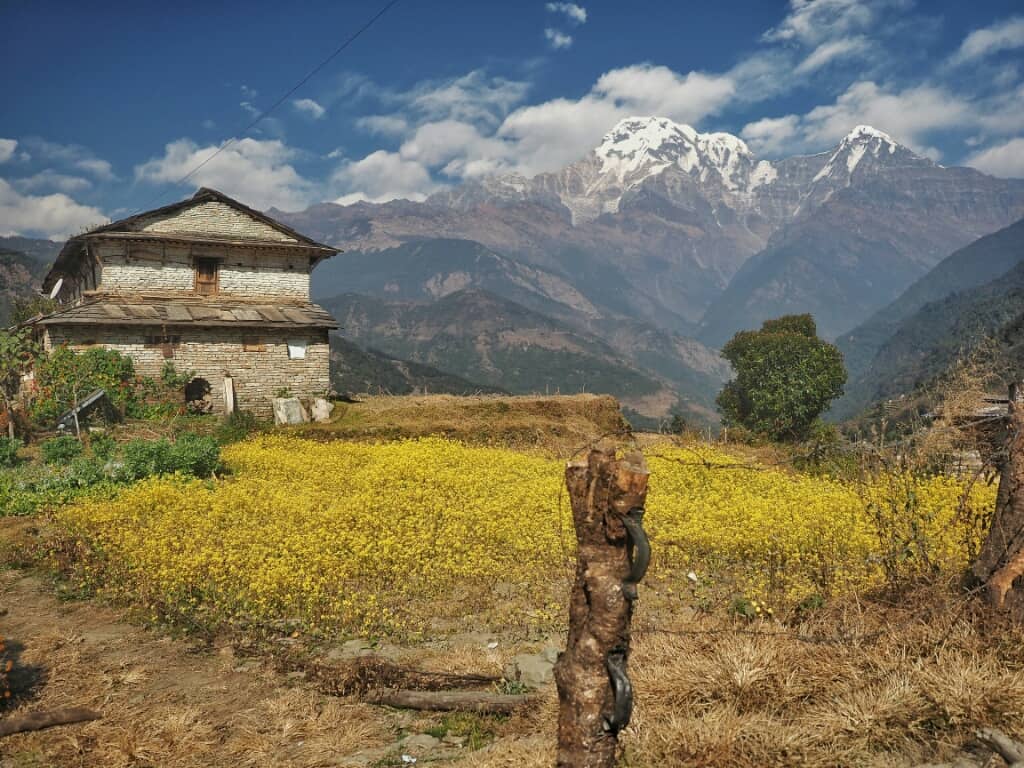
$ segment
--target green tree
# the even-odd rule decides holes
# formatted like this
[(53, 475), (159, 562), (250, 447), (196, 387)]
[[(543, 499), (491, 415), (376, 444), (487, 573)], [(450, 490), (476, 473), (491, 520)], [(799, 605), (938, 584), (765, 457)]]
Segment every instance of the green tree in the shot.
[(727, 423), (741, 426), (776, 440), (799, 440), (805, 438), (814, 422), (833, 400), (842, 394), (846, 376), (841, 354), (835, 346), (818, 338), (813, 318), (806, 314), (786, 316), (764, 322), (760, 330), (739, 332), (723, 347), (722, 354), (732, 365), (736, 375), (723, 389), (716, 401)]
[(8, 437), (14, 438), (14, 429), (13, 406), (21, 384), (21, 377), (29, 371), (38, 353), (38, 348), (28, 329), (16, 329), (12, 330), (0, 330), (0, 393), (7, 416)]

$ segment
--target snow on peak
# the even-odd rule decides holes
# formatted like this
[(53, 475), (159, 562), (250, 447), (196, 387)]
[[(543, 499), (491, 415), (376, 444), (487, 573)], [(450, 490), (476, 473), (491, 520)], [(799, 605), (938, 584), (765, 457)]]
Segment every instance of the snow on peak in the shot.
[(844, 138), (843, 143), (848, 143), (867, 140), (878, 139), (894, 147), (897, 143), (890, 135), (871, 126), (862, 124), (857, 126)]
[(891, 136), (884, 132), (867, 125), (859, 125), (843, 138), (829, 160), (816, 176), (814, 181), (828, 177), (845, 176), (847, 186), (853, 173), (867, 154), (879, 159), (883, 153), (893, 155), (900, 146)]
[(621, 183), (634, 182), (658, 173), (673, 164), (686, 172), (698, 170), (704, 177), (710, 168), (717, 169), (725, 185), (733, 189), (741, 185), (737, 175), (741, 165), (752, 165), (753, 156), (746, 144), (739, 138), (727, 133), (700, 134), (689, 125), (680, 124), (663, 117), (631, 117), (622, 120), (606, 134), (601, 143), (594, 151), (601, 163), (601, 175), (613, 175)]

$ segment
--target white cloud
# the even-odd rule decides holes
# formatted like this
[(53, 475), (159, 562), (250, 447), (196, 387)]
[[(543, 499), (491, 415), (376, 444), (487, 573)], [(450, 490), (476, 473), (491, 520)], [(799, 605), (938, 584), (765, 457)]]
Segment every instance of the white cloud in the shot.
[(409, 123), (407, 119), (398, 115), (371, 115), (356, 119), (356, 126), (362, 130), (375, 135), (392, 136), (401, 136), (409, 130)]
[[(316, 185), (300, 176), (291, 163), (299, 154), (279, 140), (261, 140), (245, 138), (232, 144), (218, 154), (190, 178), (189, 183), (216, 188), (258, 209), (273, 207), (289, 210), (302, 209), (316, 199)], [(135, 178), (141, 181), (174, 183), (217, 152), (218, 145), (200, 147), (190, 139), (183, 138), (166, 145), (163, 156), (155, 158), (135, 167)]]
[(966, 37), (952, 59), (954, 63), (961, 63), (978, 59), (1003, 51), (1024, 47), (1024, 17), (1016, 16), (1005, 19), (988, 27), (973, 31)]
[(396, 153), (379, 150), (358, 161), (343, 164), (333, 175), (332, 182), (345, 192), (334, 201), (342, 206), (359, 201), (382, 202), (401, 198), (420, 201), (437, 187), (425, 166), (418, 161), (405, 159)]
[(811, 52), (794, 70), (798, 74), (807, 74), (820, 69), (836, 59), (852, 57), (865, 52), (869, 47), (867, 39), (861, 36), (842, 38), (822, 43)]
[(973, 154), (966, 160), (965, 164), (994, 176), (1009, 178), (1024, 178), (1024, 137), (1017, 137), (998, 145), (993, 146)]
[(70, 194), (90, 189), (93, 185), (89, 180), (83, 177), (58, 173), (51, 169), (47, 169), (28, 177), (14, 180), (14, 185), (23, 192), (49, 191), (56, 191)]
[(586, 9), (577, 4), (569, 2), (548, 2), (545, 7), (549, 12), (565, 14), (568, 19), (573, 22), (579, 24), (584, 24), (587, 20), (587, 13)]
[(544, 31), (545, 36), (552, 48), (557, 50), (569, 48), (573, 42), (573, 37), (556, 29), (548, 27)]
[(440, 167), (443, 174), (455, 178), (473, 178), (510, 169), (509, 158), (514, 147), (498, 138), (484, 136), (471, 124), (448, 120), (422, 125), (400, 148), (401, 157), (408, 160), (414, 160), (428, 167)]
[(4, 163), (10, 160), (13, 156), (18, 145), (17, 140), (11, 139), (0, 138), (0, 163)]
[(112, 181), (117, 179), (109, 162), (99, 158), (88, 148), (75, 144), (61, 144), (44, 140), (37, 137), (31, 137), (21, 142), (31, 151), (34, 156), (69, 169), (81, 170), (92, 175), (97, 179), (103, 181)]
[(789, 115), (778, 118), (764, 118), (747, 124), (741, 129), (740, 134), (755, 154), (780, 156), (788, 152), (793, 144), (798, 140), (800, 118), (796, 115)]
[(601, 76), (593, 88), (593, 92), (620, 105), (630, 114), (663, 115), (682, 122), (695, 123), (723, 107), (734, 96), (735, 84), (729, 76), (713, 75), (693, 71), (683, 76), (666, 67), (641, 64), (612, 70)]
[(871, 81), (861, 81), (853, 84), (831, 105), (818, 106), (805, 115), (802, 122), (807, 145), (820, 147), (835, 143), (859, 123), (869, 124), (890, 134), (898, 140), (919, 151), (926, 151), (925, 136), (931, 132), (968, 125), (975, 120), (970, 103), (940, 87), (929, 85), (922, 85), (900, 90), (888, 90)]
[(76, 233), (86, 227), (100, 224), (106, 220), (102, 212), (94, 207), (82, 205), (62, 193), (41, 196), (23, 195), (14, 189), (7, 181), (0, 179), (0, 234), (9, 235), (42, 236), (57, 239)]
[(789, 0), (790, 11), (781, 23), (764, 34), (763, 39), (769, 42), (789, 42), (817, 46), (824, 41), (844, 36), (853, 32), (867, 29), (875, 23), (883, 11), (890, 7), (905, 8), (911, 4), (911, 0)]
[(92, 174), (98, 179), (105, 181), (115, 180), (116, 178), (111, 165), (108, 161), (97, 158), (85, 158), (74, 162), (74, 167)]
[(453, 119), (462, 121), (488, 123), (495, 126), (508, 111), (523, 100), (529, 88), (529, 83), (497, 77), (490, 78), (482, 70), (475, 70), (463, 76), (447, 80), (422, 82), (408, 92), (394, 95), (390, 97), (401, 106), (415, 114), (421, 120)]
[(295, 109), (301, 113), (309, 116), (315, 119), (320, 119), (325, 115), (326, 109), (313, 99), (307, 98), (302, 98), (292, 102)]

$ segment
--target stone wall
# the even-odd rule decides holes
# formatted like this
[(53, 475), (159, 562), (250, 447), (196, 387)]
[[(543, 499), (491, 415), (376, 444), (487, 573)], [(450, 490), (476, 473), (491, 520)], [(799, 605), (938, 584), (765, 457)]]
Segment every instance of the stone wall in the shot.
[(263, 249), (221, 246), (189, 246), (142, 243), (109, 242), (100, 244), (96, 249), (102, 264), (98, 288), (103, 291), (120, 292), (151, 290), (193, 292), (195, 282), (194, 257), (211, 257), (219, 260), (218, 295), (228, 298), (241, 297), (276, 296), (309, 300), (310, 266), (308, 254), (283, 252)]
[(297, 242), (294, 238), (222, 202), (211, 201), (202, 203), (168, 214), (143, 218), (134, 228), (138, 231), (153, 233), (204, 235), (234, 239), (250, 239), (266, 241)]
[[(306, 329), (293, 331), (222, 328), (196, 328), (166, 329), (167, 333), (181, 338), (171, 349), (173, 357), (165, 359), (163, 346), (146, 341), (165, 332), (161, 329), (129, 326), (48, 326), (44, 340), (46, 349), (65, 343), (79, 350), (93, 344), (111, 348), (133, 358), (137, 374), (158, 377), (166, 360), (170, 359), (179, 373), (190, 371), (209, 382), (215, 413), (224, 413), (224, 374), (232, 376), (238, 410), (253, 411), (260, 418), (272, 418), (272, 399), (277, 391), (285, 389), (302, 398), (321, 396), (330, 389), (329, 368), (329, 347), (326, 330)], [(307, 343), (305, 359), (289, 358), (288, 344), (302, 341)], [(245, 351), (243, 344), (247, 341), (259, 341), (260, 351)]]

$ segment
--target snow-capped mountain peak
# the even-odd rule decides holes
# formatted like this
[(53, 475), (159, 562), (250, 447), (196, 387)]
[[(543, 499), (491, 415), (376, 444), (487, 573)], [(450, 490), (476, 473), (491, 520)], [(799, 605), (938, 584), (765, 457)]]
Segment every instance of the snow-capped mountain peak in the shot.
[(875, 165), (888, 156), (896, 156), (901, 160), (922, 161), (917, 155), (899, 143), (887, 133), (867, 125), (858, 125), (842, 139), (826, 163), (815, 177), (814, 182), (828, 179), (848, 186), (855, 171), (866, 162)]
[(621, 183), (638, 182), (637, 175), (646, 178), (673, 165), (684, 171), (703, 170), (708, 167), (718, 169), (727, 185), (731, 187), (737, 183), (734, 176), (739, 164), (752, 160), (753, 156), (746, 144), (739, 138), (727, 133), (700, 134), (689, 125), (676, 123), (670, 119), (662, 117), (631, 117), (622, 120), (607, 134), (593, 152), (600, 161), (601, 176), (612, 175)]
[(600, 171), (602, 175), (614, 175), (621, 183), (638, 171), (658, 172), (674, 162), (682, 160), (685, 167), (694, 153), (697, 132), (690, 126), (676, 123), (666, 118), (656, 117), (630, 117), (622, 120), (606, 134), (594, 151), (601, 163)]
[(889, 134), (868, 125), (861, 124), (856, 126), (843, 140), (841, 143), (870, 142), (876, 139), (893, 148), (892, 152), (898, 144)]

